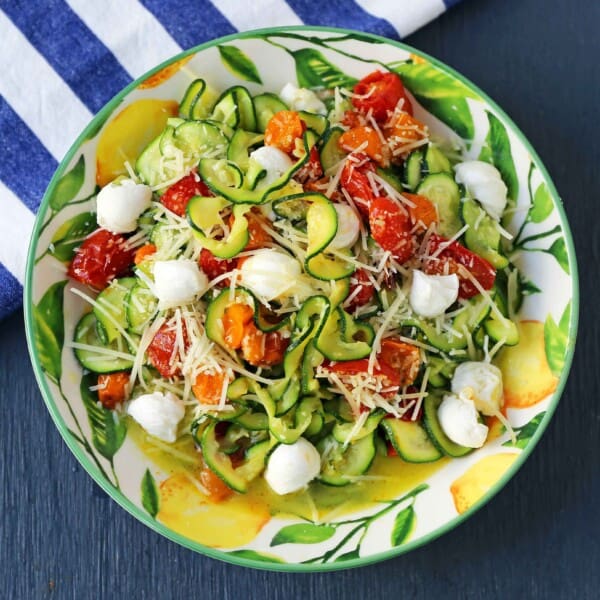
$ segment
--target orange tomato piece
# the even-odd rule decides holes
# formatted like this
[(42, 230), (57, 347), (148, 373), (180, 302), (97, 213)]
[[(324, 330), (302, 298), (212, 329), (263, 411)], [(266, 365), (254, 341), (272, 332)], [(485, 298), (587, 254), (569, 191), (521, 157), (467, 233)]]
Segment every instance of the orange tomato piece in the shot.
[[(249, 212), (245, 216), (248, 224), (247, 227), (248, 228), (249, 238), (244, 250), (252, 250), (262, 248), (268, 245), (272, 240), (272, 239), (268, 232), (263, 228), (262, 224), (266, 224), (266, 218), (261, 214), (260, 209), (254, 208)], [(234, 218), (232, 214), (229, 219), (229, 227), (233, 225)]]
[(98, 398), (103, 407), (110, 410), (114, 409), (117, 405), (123, 402), (127, 397), (127, 390), (130, 379), (130, 375), (128, 371), (123, 371), (106, 374), (102, 374), (98, 376)]
[(259, 366), (260, 365), (265, 354), (265, 346), (266, 338), (265, 334), (256, 327), (252, 321), (244, 327), (243, 338), (241, 344), (242, 353), (244, 360), (255, 366)]
[(140, 247), (136, 252), (134, 258), (134, 263), (137, 265), (141, 264), (145, 259), (152, 255), (157, 251), (157, 247), (153, 243), (149, 243)]
[(251, 322), (246, 325), (241, 346), (243, 359), (255, 366), (269, 366), (281, 363), (283, 360), (288, 341), (277, 332), (264, 333), (255, 326), (254, 322)]
[(338, 143), (341, 149), (347, 152), (352, 152), (358, 149), (379, 164), (384, 165), (388, 163), (386, 152), (387, 148), (384, 147), (381, 137), (373, 127), (367, 126), (359, 126), (346, 130), (340, 137)]
[(224, 339), (229, 348), (236, 350), (240, 348), (245, 334), (245, 328), (252, 320), (254, 313), (252, 307), (246, 304), (240, 303), (234, 303), (227, 307), (224, 312), (222, 320), (224, 333)]
[(393, 338), (387, 338), (382, 340), (378, 359), (394, 369), (400, 376), (399, 386), (404, 387), (413, 384), (420, 370), (421, 360), (419, 348), (415, 346)]
[(200, 482), (202, 486), (208, 494), (208, 498), (211, 502), (218, 503), (224, 500), (233, 494), (233, 490), (227, 486), (227, 484), (206, 465), (203, 466), (200, 472)]
[(214, 405), (219, 404), (223, 388), (227, 375), (223, 372), (216, 372), (212, 373), (204, 372), (197, 375), (192, 391), (197, 400), (202, 404)]
[(272, 332), (266, 334), (265, 347), (265, 351), (262, 363), (264, 365), (273, 365), (282, 363), (284, 358), (285, 351), (289, 343), (288, 339), (282, 337), (279, 333)]
[[(428, 130), (426, 125), (405, 112), (400, 112), (393, 122), (384, 129), (384, 134), (387, 140), (393, 156), (401, 155), (405, 153), (404, 147), (416, 141), (424, 139), (428, 136)], [(410, 146), (406, 151), (410, 151)]]
[(301, 119), (298, 113), (294, 111), (284, 110), (274, 114), (269, 121), (265, 130), (264, 144), (268, 146), (274, 146), (286, 153), (290, 154), (294, 151), (296, 144), (296, 140), (302, 136), (306, 128), (305, 124)]
[(408, 207), (409, 214), (413, 225), (420, 223), (423, 225), (423, 229), (427, 229), (431, 224), (439, 221), (436, 205), (424, 196), (410, 193), (403, 193), (402, 195), (408, 199), (414, 206)]

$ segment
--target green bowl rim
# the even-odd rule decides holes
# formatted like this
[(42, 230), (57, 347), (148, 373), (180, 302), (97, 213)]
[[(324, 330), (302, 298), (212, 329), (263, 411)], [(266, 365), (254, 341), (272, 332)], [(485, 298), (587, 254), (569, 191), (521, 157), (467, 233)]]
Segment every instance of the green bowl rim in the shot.
[[(108, 495), (138, 520), (165, 537), (185, 547), (213, 558), (234, 564), (264, 570), (291, 572), (324, 572), (365, 566), (401, 555), (430, 542), (455, 528), (490, 501), (518, 471), (540, 439), (556, 409), (571, 367), (576, 341), (579, 312), (579, 282), (574, 243), (561, 199), (543, 163), (525, 136), (512, 120), (492, 99), (469, 80), (445, 64), (423, 52), (403, 43), (377, 35), (340, 28), (312, 26), (283, 26), (251, 30), (222, 37), (203, 43), (170, 58), (132, 82), (116, 95), (98, 112), (72, 145), (62, 160), (50, 182), (39, 207), (29, 247), (24, 288), (24, 315), (28, 348), (35, 374), (45, 402), (53, 420), (68, 447), (85, 470)], [(563, 370), (545, 415), (531, 440), (510, 467), (481, 500), (467, 511), (420, 538), (389, 550), (337, 563), (313, 564), (265, 562), (237, 556), (196, 542), (171, 530), (146, 514), (121, 492), (114, 489), (100, 474), (89, 458), (70, 435), (57, 407), (38, 359), (33, 338), (32, 301), (32, 282), (36, 249), (42, 218), (46, 214), (50, 196), (74, 155), (99, 123), (108, 118), (126, 96), (142, 82), (162, 69), (180, 59), (226, 42), (286, 31), (327, 32), (351, 36), (357, 33), (376, 42), (389, 44), (424, 58), (474, 91), (501, 116), (529, 153), (532, 160), (546, 181), (559, 214), (567, 246), (572, 284), (572, 306), (569, 327), (569, 344)]]

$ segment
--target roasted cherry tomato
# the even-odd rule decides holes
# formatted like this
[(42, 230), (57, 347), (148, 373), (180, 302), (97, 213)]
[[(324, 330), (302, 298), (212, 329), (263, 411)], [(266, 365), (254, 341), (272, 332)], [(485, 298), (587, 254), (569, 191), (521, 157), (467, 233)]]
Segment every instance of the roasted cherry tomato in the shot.
[(244, 250), (251, 250), (263, 248), (273, 241), (268, 232), (264, 229), (263, 224), (267, 225), (267, 221), (258, 208), (253, 208), (250, 212), (245, 215), (248, 225), (249, 238)]
[(293, 178), (303, 184), (307, 184), (319, 180), (324, 174), (318, 150), (315, 144), (310, 150), (309, 157), (306, 163), (298, 170)]
[(465, 299), (478, 295), (479, 291), (464, 270), (468, 271), (484, 290), (488, 290), (492, 288), (495, 282), (496, 270), (489, 262), (466, 248), (456, 241), (451, 242), (439, 235), (434, 234), (429, 237), (428, 250), (428, 255), (436, 255), (435, 259), (426, 261), (424, 269), (427, 274), (435, 274), (456, 273), (459, 279), (459, 297)]
[(425, 230), (433, 223), (439, 221), (436, 205), (423, 195), (414, 194), (405, 192), (402, 195), (409, 200), (412, 205), (407, 207), (411, 220), (412, 224), (418, 226), (420, 230)]
[[(149, 362), (158, 370), (163, 377), (168, 378), (176, 376), (181, 376), (181, 372), (180, 368), (177, 364), (177, 357), (175, 356), (177, 332), (174, 327), (164, 324), (157, 332), (146, 350)], [(184, 325), (183, 329), (184, 345), (188, 345), (187, 333)]]
[[(366, 305), (371, 300), (375, 294), (375, 289), (373, 284), (369, 278), (365, 269), (357, 269), (351, 277), (350, 282), (349, 297), (354, 296), (346, 308), (350, 312), (354, 311), (358, 307)], [(360, 288), (358, 292), (354, 295), (355, 291)]]
[(104, 289), (113, 278), (122, 276), (128, 273), (134, 260), (135, 248), (129, 248), (125, 238), (118, 234), (114, 234), (104, 229), (98, 229), (83, 241), (81, 245), (77, 250), (69, 266), (68, 275), (78, 281), (99, 290)]
[(398, 262), (403, 263), (413, 256), (415, 249), (415, 240), (411, 231), (412, 227), (409, 216), (405, 210), (390, 198), (384, 197), (378, 197), (371, 200), (369, 212), (369, 223), (373, 239), (385, 250), (389, 251)]
[(421, 358), (419, 348), (413, 345), (394, 338), (386, 338), (381, 341), (380, 350), (377, 357), (380, 362), (382, 361), (395, 370), (400, 376), (400, 388), (413, 384), (418, 374), (421, 364)]
[(150, 256), (157, 252), (157, 248), (153, 243), (148, 243), (138, 248), (135, 253), (134, 260), (135, 266), (139, 265)]
[(167, 209), (181, 217), (185, 217), (187, 204), (191, 198), (197, 195), (204, 196), (212, 196), (211, 191), (195, 172), (191, 172), (169, 187), (161, 197), (160, 201)]
[(353, 89), (355, 96), (352, 97), (352, 103), (354, 107), (364, 113), (370, 112), (376, 121), (385, 121), (388, 116), (388, 112), (392, 112), (396, 107), (399, 101), (403, 98), (402, 110), (412, 115), (412, 107), (400, 78), (396, 73), (375, 71), (358, 82)]
[(267, 124), (265, 131), (264, 143), (268, 146), (275, 146), (287, 154), (291, 154), (294, 150), (296, 146), (296, 139), (301, 138), (306, 128), (306, 124), (301, 119), (298, 113), (294, 111), (285, 110), (277, 112), (273, 115)]
[(111, 410), (126, 400), (127, 396), (127, 389), (130, 378), (130, 373), (126, 371), (98, 375), (98, 399), (104, 408)]
[(283, 362), (284, 354), (289, 343), (289, 339), (283, 338), (279, 332), (274, 332), (264, 333), (257, 328), (252, 320), (246, 324), (241, 345), (242, 355), (246, 361), (255, 366), (271, 366)]
[(368, 218), (370, 203), (374, 199), (375, 194), (367, 176), (368, 171), (375, 172), (376, 167), (374, 163), (370, 161), (366, 155), (359, 154), (355, 155), (355, 160), (347, 160), (341, 173), (340, 182), (342, 186), (351, 197), (357, 208), (365, 218)]
[(366, 125), (364, 126), (357, 126), (349, 129), (342, 134), (339, 139), (338, 144), (341, 149), (349, 153), (355, 151), (360, 148), (370, 158), (382, 166), (387, 166), (389, 163), (389, 149), (384, 145), (379, 133), (372, 127)]
[[(222, 259), (215, 256), (207, 249), (203, 248), (201, 251), (199, 259), (199, 264), (201, 269), (211, 281), (212, 280), (221, 275), (231, 271), (236, 268), (237, 259)], [(228, 278), (221, 281), (216, 285), (219, 287), (226, 287), (230, 285), (230, 279)]]
[[(381, 380), (383, 388), (388, 389), (380, 395), (386, 397), (392, 397), (396, 395), (400, 386), (400, 374), (386, 363), (383, 361), (377, 361), (374, 366), (372, 376)], [(339, 362), (331, 364), (327, 361), (323, 364), (323, 368), (337, 374), (344, 383), (346, 377), (362, 374), (368, 374), (369, 358), (362, 359)]]

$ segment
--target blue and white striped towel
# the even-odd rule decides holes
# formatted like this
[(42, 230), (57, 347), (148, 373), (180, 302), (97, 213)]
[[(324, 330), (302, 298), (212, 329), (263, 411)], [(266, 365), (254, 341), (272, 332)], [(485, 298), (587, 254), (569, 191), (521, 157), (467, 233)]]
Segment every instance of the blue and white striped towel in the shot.
[(213, 38), (245, 30), (269, 26), (309, 24), (357, 29), (396, 39), (404, 37), (439, 15), (460, 0), (329, 0), (317, 3), (313, 0), (193, 0), (183, 3), (172, 0), (9, 0), (0, 0), (0, 135), (2, 151), (0, 168), (0, 320), (21, 305), (27, 247), (35, 214), (51, 176), (72, 142), (97, 111), (115, 94), (132, 80), (172, 55)]

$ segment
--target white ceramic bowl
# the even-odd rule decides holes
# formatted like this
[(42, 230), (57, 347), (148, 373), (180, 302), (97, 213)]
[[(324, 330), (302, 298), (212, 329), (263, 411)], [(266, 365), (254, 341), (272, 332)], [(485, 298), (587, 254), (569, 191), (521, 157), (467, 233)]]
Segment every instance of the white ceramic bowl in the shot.
[[(294, 571), (314, 571), (359, 566), (394, 556), (423, 544), (462, 522), (498, 492), (528, 457), (554, 412), (572, 360), (578, 313), (578, 287), (574, 249), (561, 202), (546, 171), (529, 143), (502, 110), (471, 83), (441, 63), (403, 44), (355, 32), (321, 28), (283, 28), (250, 32), (218, 39), (174, 57), (127, 87), (102, 109), (69, 150), (50, 183), (38, 215), (29, 255), (25, 296), (27, 331), (33, 364), (46, 404), (63, 438), (82, 465), (113, 499), (151, 528), (186, 547), (220, 559), (252, 567)], [(415, 99), (416, 116), (427, 122), (432, 131), (462, 143), (465, 157), (476, 158), (482, 154), (500, 170), (516, 206), (506, 228), (515, 236), (512, 259), (523, 275), (523, 301), (517, 316), (521, 331), (520, 349), (504, 359), (509, 420), (518, 435), (516, 446), (499, 426), (483, 448), (461, 459), (453, 459), (429, 474), (416, 475), (404, 493), (349, 515), (334, 517), (326, 524), (266, 515), (252, 509), (235, 513), (220, 505), (203, 504), (193, 486), (165, 484), (170, 475), (161, 468), (160, 460), (150, 460), (127, 432), (128, 420), (117, 420), (81, 395), (82, 370), (64, 341), (72, 339), (75, 324), (85, 308), (80, 298), (68, 292), (65, 263), (87, 226), (82, 213), (93, 210), (96, 182), (107, 183), (123, 163), (114, 151), (117, 144), (131, 159), (156, 132), (150, 131), (153, 115), (173, 108), (194, 76), (205, 78), (216, 90), (242, 83), (254, 94), (264, 91), (278, 92), (288, 80), (303, 86), (331, 86), (351, 83), (377, 68), (397, 69)]]

